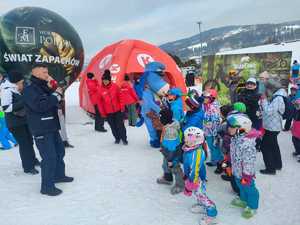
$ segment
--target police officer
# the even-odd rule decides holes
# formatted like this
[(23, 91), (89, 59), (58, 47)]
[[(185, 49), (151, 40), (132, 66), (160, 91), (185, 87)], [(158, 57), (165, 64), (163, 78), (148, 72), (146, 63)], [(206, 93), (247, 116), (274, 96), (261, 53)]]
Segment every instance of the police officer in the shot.
[(30, 83), (24, 88), (24, 99), (27, 112), (28, 124), (35, 140), (36, 145), (40, 153), (42, 159), (41, 166), (41, 177), (42, 175), (41, 194), (52, 196), (60, 195), (63, 191), (55, 187), (55, 183), (64, 182), (72, 182), (73, 178), (65, 175), (65, 164), (63, 159), (65, 154), (65, 150), (63, 142), (59, 133), (60, 128), (58, 116), (58, 105), (63, 93), (63, 89), (59, 87), (54, 91), (52, 87), (53, 82), (51, 82), (52, 78), (48, 73), (47, 65), (43, 64), (36, 64), (32, 67)]

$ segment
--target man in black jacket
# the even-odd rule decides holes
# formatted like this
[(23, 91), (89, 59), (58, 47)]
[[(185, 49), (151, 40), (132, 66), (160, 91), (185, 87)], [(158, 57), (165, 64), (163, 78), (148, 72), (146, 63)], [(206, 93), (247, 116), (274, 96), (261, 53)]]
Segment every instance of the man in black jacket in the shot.
[(27, 122), (24, 103), (23, 98), (21, 94), (23, 89), (23, 84), (24, 80), (23, 76), (20, 72), (16, 71), (10, 71), (8, 74), (8, 79), (4, 78), (1, 82), (1, 105), (5, 114), (6, 123), (8, 128), (13, 135), (17, 141), (19, 145), (19, 152), (22, 164), (23, 169), (25, 173), (34, 175), (40, 173), (35, 169), (35, 165), (39, 165), (39, 162), (36, 158), (33, 146), (33, 139), (28, 127)]
[(65, 149), (59, 132), (60, 126), (58, 116), (58, 105), (63, 93), (63, 89), (59, 87), (54, 92), (51, 88), (52, 79), (48, 72), (47, 66), (42, 64), (37, 64), (33, 66), (32, 71), (31, 83), (24, 88), (24, 97), (27, 113), (28, 123), (35, 140), (35, 142), (42, 158), (41, 167), (42, 178), (41, 193), (51, 196), (55, 196), (61, 194), (61, 190), (55, 187), (55, 183), (64, 182), (72, 182), (73, 178), (65, 175), (65, 164), (63, 159), (65, 154)]

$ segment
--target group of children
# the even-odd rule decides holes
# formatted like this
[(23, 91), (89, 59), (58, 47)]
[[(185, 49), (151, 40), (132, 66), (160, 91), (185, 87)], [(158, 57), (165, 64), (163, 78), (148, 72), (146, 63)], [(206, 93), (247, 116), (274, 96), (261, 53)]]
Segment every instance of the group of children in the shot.
[[(158, 119), (161, 124), (154, 127), (160, 132), (161, 150), (163, 157), (163, 176), (157, 179), (158, 184), (172, 185), (174, 180), (174, 184), (171, 190), (171, 194), (176, 194), (183, 191), (185, 195), (195, 197), (197, 201), (197, 205), (204, 209), (204, 216), (199, 224), (216, 224), (217, 209), (216, 205), (208, 196), (206, 192), (206, 166), (217, 166), (215, 173), (221, 173), (225, 172), (224, 178), (232, 183), (235, 190), (239, 196), (232, 201), (231, 205), (243, 208), (242, 216), (245, 218), (251, 218), (255, 213), (258, 207), (259, 195), (255, 182), (256, 140), (259, 134), (252, 126), (251, 120), (244, 113), (247, 107), (242, 103), (235, 103), (234, 107), (230, 106), (225, 106), (221, 107), (217, 100), (217, 91), (213, 89), (205, 90), (200, 97), (197, 92), (193, 91), (186, 96), (185, 103), (187, 111), (185, 115), (183, 110), (182, 93), (178, 88), (172, 88), (167, 95), (158, 117), (152, 117), (153, 123), (158, 124)], [(182, 171), (181, 163), (184, 166)]]

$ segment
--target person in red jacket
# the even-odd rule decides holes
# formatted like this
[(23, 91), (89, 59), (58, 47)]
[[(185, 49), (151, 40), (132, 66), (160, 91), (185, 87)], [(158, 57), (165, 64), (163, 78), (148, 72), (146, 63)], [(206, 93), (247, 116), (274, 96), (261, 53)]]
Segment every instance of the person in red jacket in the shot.
[(136, 106), (135, 104), (138, 102), (138, 98), (137, 95), (134, 90), (131, 83), (130, 84), (130, 79), (128, 75), (125, 75), (123, 84), (121, 86), (121, 90), (122, 100), (128, 111), (128, 118), (129, 126), (133, 126), (133, 128), (136, 124), (137, 117)]
[(99, 88), (98, 95), (99, 93), (98, 103), (99, 109), (102, 117), (106, 117), (115, 139), (115, 143), (119, 145), (120, 141), (121, 139), (123, 143), (125, 145), (129, 144), (128, 143), (126, 133), (126, 129), (124, 125), (123, 115), (124, 109), (124, 105), (122, 101), (121, 90), (116, 84), (111, 82), (111, 75), (109, 70), (105, 70), (105, 71), (102, 77), (102, 84)]
[(89, 97), (91, 102), (94, 106), (95, 112), (95, 131), (103, 132), (107, 132), (107, 131), (104, 127), (104, 118), (102, 118), (99, 112), (98, 101), (98, 94), (99, 86), (98, 82), (95, 78), (93, 73), (87, 73), (87, 77), (88, 79), (86, 81)]

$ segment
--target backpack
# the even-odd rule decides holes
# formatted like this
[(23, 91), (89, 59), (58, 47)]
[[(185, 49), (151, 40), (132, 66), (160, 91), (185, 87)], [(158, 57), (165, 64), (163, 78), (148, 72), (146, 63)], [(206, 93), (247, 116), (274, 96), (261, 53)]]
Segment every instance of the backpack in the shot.
[(293, 117), (294, 111), (294, 106), (290, 100), (286, 97), (281, 95), (276, 95), (272, 100), (272, 101), (277, 97), (279, 96), (282, 97), (285, 105), (285, 110), (283, 114), (282, 113), (282, 118), (285, 120), (289, 118)]

